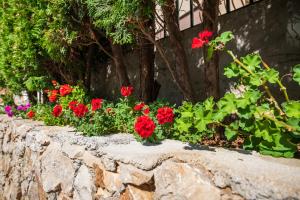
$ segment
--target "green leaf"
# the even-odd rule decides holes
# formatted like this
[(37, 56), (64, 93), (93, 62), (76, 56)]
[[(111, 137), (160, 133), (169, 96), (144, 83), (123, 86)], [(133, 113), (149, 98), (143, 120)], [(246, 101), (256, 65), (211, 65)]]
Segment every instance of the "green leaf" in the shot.
[(236, 63), (232, 62), (234, 63), (230, 63), (230, 65), (224, 68), (224, 75), (228, 78), (236, 77), (239, 76), (240, 71), (239, 68)]
[(221, 110), (222, 110), (223, 113), (227, 114), (231, 114), (236, 112), (237, 111), (236, 109), (236, 105), (235, 103), (236, 99), (234, 94), (230, 93), (226, 93), (224, 97), (220, 99), (218, 103), (217, 104), (218, 108)]
[(279, 72), (274, 69), (270, 69), (268, 70), (264, 70), (264, 71), (263, 75), (268, 82), (272, 83), (276, 83), (279, 79)]
[(244, 143), (243, 148), (247, 150), (256, 150), (261, 140), (261, 139), (252, 135), (250, 136), (249, 137), (245, 139)]
[(293, 72), (294, 72), (293, 76), (293, 80), (296, 81), (300, 86), (300, 64), (299, 64), (295, 66), (294, 65)]
[(238, 135), (238, 132), (230, 128), (226, 127), (225, 131), (225, 135), (227, 139), (227, 140), (232, 141), (236, 139)]
[(216, 42), (220, 42), (225, 45), (227, 42), (231, 41), (234, 37), (231, 31), (226, 31), (228, 32), (223, 32), (220, 36), (215, 39)]
[(250, 76), (249, 83), (252, 85), (257, 86), (261, 86), (263, 83), (262, 79), (261, 81), (261, 76), (257, 75), (258, 74), (254, 74)]
[(259, 55), (257, 54), (249, 54), (246, 56), (241, 58), (242, 62), (252, 71), (254, 72), (256, 68), (258, 68), (261, 62), (261, 59)]
[(286, 102), (282, 104), (284, 110), (287, 116), (290, 117), (300, 118), (300, 101), (288, 101), (290, 102)]

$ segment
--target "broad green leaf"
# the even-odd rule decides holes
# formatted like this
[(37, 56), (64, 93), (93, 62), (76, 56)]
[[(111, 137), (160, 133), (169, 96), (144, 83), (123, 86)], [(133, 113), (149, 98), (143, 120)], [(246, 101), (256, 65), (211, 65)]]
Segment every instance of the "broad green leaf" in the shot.
[(293, 76), (293, 80), (296, 81), (300, 86), (300, 64), (299, 64), (295, 66), (294, 65), (293, 72), (294, 72)]
[(213, 100), (213, 97), (211, 97), (207, 99), (203, 102), (203, 105), (206, 111), (213, 111), (213, 108), (215, 104)]
[(261, 62), (261, 59), (259, 55), (257, 54), (249, 54), (246, 56), (241, 58), (242, 62), (249, 68), (249, 71), (250, 69), (253, 73), (257, 67), (258, 68)]
[(231, 41), (234, 37), (231, 31), (226, 31), (228, 32), (223, 32), (220, 36), (215, 39), (216, 42), (220, 42), (225, 45), (227, 42)]
[(256, 150), (261, 140), (261, 139), (256, 137), (252, 135), (250, 136), (249, 137), (245, 139), (243, 146), (244, 149), (249, 150)]
[(230, 128), (226, 127), (225, 131), (225, 135), (227, 139), (227, 140), (231, 141), (236, 139), (238, 135), (238, 132)]
[(255, 127), (255, 131), (254, 133), (256, 137), (262, 137), (264, 141), (272, 142), (273, 140), (270, 129), (270, 125), (271, 126), (269, 121), (265, 120), (261, 122), (257, 122)]
[(288, 101), (290, 102), (286, 102), (282, 104), (284, 110), (287, 116), (290, 117), (300, 118), (300, 101)]
[(236, 63), (230, 63), (230, 65), (224, 68), (224, 75), (228, 78), (236, 77), (239, 76), (239, 72), (240, 72), (239, 68)]
[(261, 81), (261, 76), (260, 76), (256, 74), (252, 75), (251, 74), (249, 81), (250, 84), (256, 86), (261, 86), (263, 83), (262, 79)]
[(235, 101), (236, 99), (234, 94), (230, 93), (226, 93), (224, 97), (220, 99), (218, 103), (217, 104), (218, 108), (224, 113), (229, 114), (235, 113), (236, 111), (236, 106)]
[(276, 83), (279, 79), (279, 72), (274, 69), (269, 69), (271, 70), (264, 70), (264, 71), (263, 75), (268, 82), (272, 83)]

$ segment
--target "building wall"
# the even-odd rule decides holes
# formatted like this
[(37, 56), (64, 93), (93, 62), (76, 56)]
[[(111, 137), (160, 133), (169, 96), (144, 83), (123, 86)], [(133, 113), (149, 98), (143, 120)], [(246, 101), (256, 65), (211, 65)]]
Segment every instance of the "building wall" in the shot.
[[(234, 51), (238, 56), (242, 56), (252, 52), (258, 51), (266, 62), (280, 71), (282, 75), (290, 73), (291, 67), (300, 62), (300, 1), (296, 0), (263, 0), (254, 4), (236, 10), (230, 13), (220, 16), (218, 25), (220, 33), (226, 31), (232, 31), (235, 36), (235, 40), (227, 47)], [(183, 42), (188, 56), (190, 72), (193, 85), (198, 100), (203, 100), (204, 96), (203, 89), (203, 59), (201, 49), (191, 49), (192, 38), (196, 36), (203, 29), (201, 24), (182, 31), (183, 37)], [(105, 98), (116, 98), (119, 91), (118, 83), (115, 74), (115, 67), (109, 63), (108, 66), (103, 66), (99, 72), (94, 72), (94, 91)], [(183, 98), (172, 79), (168, 70), (158, 54), (156, 56), (156, 68), (155, 77), (162, 86), (159, 94), (159, 98), (165, 98), (174, 103), (179, 104)], [(126, 60), (130, 77), (133, 84), (138, 91), (139, 89), (139, 79), (138, 75), (139, 67), (139, 56), (137, 51), (133, 51), (126, 55)], [(230, 57), (221, 53), (220, 60), (220, 86), (222, 94), (228, 90), (229, 85), (232, 81), (223, 76), (223, 70), (226, 65), (230, 63)], [(300, 87), (295, 84), (297, 83), (291, 82), (291, 76), (285, 76), (282, 80), (287, 87), (292, 99), (300, 99)], [(174, 57), (171, 48), (168, 48), (168, 37), (160, 40), (170, 57)], [(97, 87), (97, 81), (107, 82), (106, 89)], [(280, 92), (278, 88), (273, 88), (275, 95), (281, 98)]]

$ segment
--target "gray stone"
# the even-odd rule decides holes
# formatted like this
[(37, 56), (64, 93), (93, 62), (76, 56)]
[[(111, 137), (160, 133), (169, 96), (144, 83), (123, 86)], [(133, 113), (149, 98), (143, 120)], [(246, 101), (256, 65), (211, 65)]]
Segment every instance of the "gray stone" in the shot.
[(45, 192), (52, 192), (61, 191), (68, 195), (72, 195), (73, 186), (73, 182), (75, 171), (73, 167), (72, 161), (67, 157), (63, 155), (58, 144), (54, 143), (52, 143), (48, 148), (43, 155), (41, 159), (41, 181)]
[(148, 184), (149, 185), (153, 184), (153, 179), (152, 181), (153, 176), (153, 172), (151, 171), (144, 171), (135, 167), (128, 165), (121, 164), (119, 168), (120, 177), (123, 183), (126, 184), (130, 184), (138, 186), (140, 186), (144, 184)]
[(215, 187), (213, 183), (210, 179), (209, 174), (204, 170), (188, 164), (184, 163), (175, 163), (170, 161), (166, 161), (154, 172), (155, 186), (155, 199), (160, 199), (162, 200), (167, 199), (196, 200), (200, 199), (213, 200), (219, 200), (221, 197), (221, 192), (219, 188)]
[(67, 142), (66, 142), (64, 143), (63, 143), (62, 147), (62, 151), (66, 154), (67, 154), (68, 157), (72, 159), (79, 158), (83, 156), (85, 150), (84, 147), (77, 145), (71, 145)]
[(76, 177), (74, 183), (74, 200), (93, 200), (93, 195), (95, 192), (95, 186), (94, 188), (92, 177), (88, 169), (85, 165), (82, 165), (79, 169)]

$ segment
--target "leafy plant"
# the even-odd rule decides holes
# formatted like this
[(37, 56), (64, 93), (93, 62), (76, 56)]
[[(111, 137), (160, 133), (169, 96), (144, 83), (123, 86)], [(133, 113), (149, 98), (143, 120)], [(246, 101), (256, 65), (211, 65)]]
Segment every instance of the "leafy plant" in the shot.
[[(224, 75), (229, 78), (237, 78), (236, 91), (227, 93), (214, 105), (211, 99), (207, 100), (210, 110), (203, 110), (202, 108), (196, 111), (192, 105), (179, 107), (180, 117), (176, 120), (178, 129), (180, 133), (186, 133), (190, 132), (193, 137), (200, 137), (205, 131), (208, 132), (214, 131), (215, 125), (225, 128), (224, 133), (228, 140), (234, 140), (239, 135), (246, 138), (244, 145), (244, 149), (253, 149), (259, 151), (260, 153), (274, 156), (293, 157), (297, 149), (297, 143), (299, 143), (300, 128), (299, 124), (300, 120), (300, 102), (290, 100), (287, 92), (279, 77), (279, 72), (267, 65), (262, 59), (258, 53), (252, 53), (238, 59), (232, 51), (226, 49), (226, 44), (234, 38), (231, 32), (225, 32), (213, 40), (209, 44), (209, 51), (224, 51), (230, 55), (233, 61), (228, 66), (224, 68)], [(280, 105), (270, 91), (269, 85), (278, 85), (286, 101)], [(294, 69), (293, 79), (298, 82), (299, 76), (299, 64)], [(201, 116), (202, 122), (197, 126), (195, 122), (197, 118), (196, 113)], [(226, 118), (236, 116), (228, 122)]]

